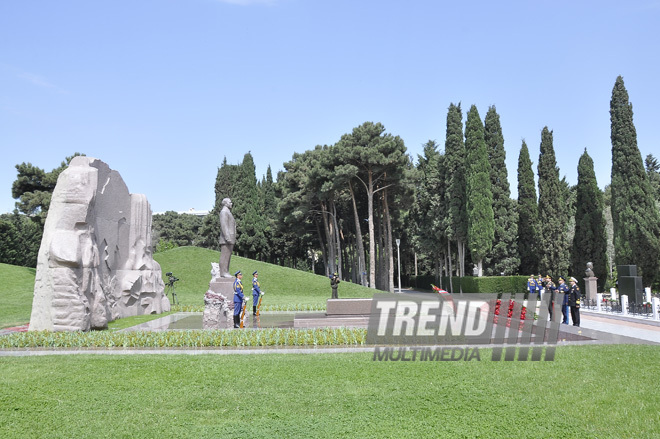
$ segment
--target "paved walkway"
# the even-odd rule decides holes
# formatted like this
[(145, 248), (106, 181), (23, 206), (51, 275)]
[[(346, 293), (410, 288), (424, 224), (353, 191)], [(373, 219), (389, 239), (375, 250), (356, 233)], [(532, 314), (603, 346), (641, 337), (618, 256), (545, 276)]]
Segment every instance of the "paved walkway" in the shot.
[[(591, 344), (657, 344), (660, 348), (660, 321), (655, 321), (642, 317), (620, 316), (609, 313), (598, 313), (594, 311), (582, 311), (581, 316), (581, 328), (570, 325), (560, 325), (560, 334), (558, 345)], [(131, 355), (170, 354), (202, 355), (207, 354), (221, 355), (236, 354), (267, 354), (278, 353), (283, 354), (292, 353), (307, 354), (330, 353), (373, 352), (374, 347), (313, 347), (305, 348), (285, 347), (263, 348), (207, 349), (194, 348), (182, 349), (53, 349), (31, 350), (27, 349), (15, 350), (0, 350), (0, 357), (7, 356), (25, 356), (95, 354), (108, 355), (118, 354)], [(178, 313), (155, 320), (147, 324), (142, 324), (127, 330), (165, 330), (171, 322), (190, 316), (192, 313)], [(26, 330), (26, 326), (2, 329), (0, 335), (4, 335), (15, 332), (22, 332)], [(480, 346), (486, 348), (498, 346), (493, 344)]]
[(660, 321), (655, 321), (643, 318), (617, 316), (610, 313), (602, 313), (587, 311), (582, 311), (580, 317), (581, 327), (610, 334), (618, 335), (656, 343), (660, 343)]

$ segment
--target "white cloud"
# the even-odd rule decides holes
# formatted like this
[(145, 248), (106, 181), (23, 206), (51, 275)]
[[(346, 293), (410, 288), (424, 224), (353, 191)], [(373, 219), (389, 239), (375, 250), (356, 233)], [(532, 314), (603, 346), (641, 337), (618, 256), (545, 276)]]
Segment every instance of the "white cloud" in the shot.
[(51, 83), (44, 78), (38, 75), (32, 73), (26, 72), (20, 72), (17, 76), (22, 79), (36, 86), (50, 89), (58, 93), (64, 94), (69, 92)]

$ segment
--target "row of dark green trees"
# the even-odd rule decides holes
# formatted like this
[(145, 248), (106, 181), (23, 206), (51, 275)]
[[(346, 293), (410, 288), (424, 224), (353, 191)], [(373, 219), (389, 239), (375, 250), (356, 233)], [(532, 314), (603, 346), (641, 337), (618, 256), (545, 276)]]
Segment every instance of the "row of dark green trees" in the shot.
[[(522, 142), (518, 159), (518, 199), (512, 199), (505, 162), (506, 156), (499, 115), (493, 105), (482, 120), (475, 105), (467, 111), (464, 124), (461, 104), (450, 104), (447, 115), (444, 146), (429, 140), (414, 165), (401, 138), (388, 133), (380, 123), (367, 122), (353, 129), (332, 145), (318, 145), (314, 149), (294, 154), (274, 181), (270, 167), (262, 181), (257, 180), (252, 153), (247, 153), (240, 164), (221, 163), (215, 183), (216, 204), (211, 214), (204, 218), (169, 213), (154, 216), (154, 237), (160, 250), (179, 245), (195, 245), (217, 249), (220, 201), (227, 196), (234, 202), (233, 214), (237, 221), (238, 240), (234, 249), (243, 256), (325, 274), (336, 272), (344, 279), (385, 290), (394, 290), (398, 247), (403, 275), (426, 274), (441, 276), (532, 274), (571, 275), (581, 278), (587, 262), (591, 261), (602, 288), (616, 265), (638, 264), (648, 286), (657, 278), (660, 265), (660, 166), (652, 155), (647, 156), (645, 168), (637, 143), (631, 107), (621, 76), (616, 80), (611, 99), (612, 181), (604, 192), (598, 188), (592, 159), (585, 150), (578, 162), (578, 184), (571, 187), (561, 175), (554, 152), (552, 130), (542, 128), (537, 166), (538, 193), (533, 165), (526, 142)], [(42, 219), (47, 204), (28, 211), (40, 197), (28, 190), (26, 171), (32, 168), (25, 164), (17, 166), (21, 190), (14, 191), (20, 211)]]

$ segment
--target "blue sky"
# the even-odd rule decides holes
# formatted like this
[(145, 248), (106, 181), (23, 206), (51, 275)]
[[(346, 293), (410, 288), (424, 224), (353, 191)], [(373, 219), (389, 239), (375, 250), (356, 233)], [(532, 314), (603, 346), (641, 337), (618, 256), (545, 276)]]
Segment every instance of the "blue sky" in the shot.
[(577, 183), (577, 162), (585, 147), (594, 159), (599, 186), (609, 184), (611, 167), (609, 102), (616, 77), (622, 75), (631, 100), (641, 153), (660, 156), (660, 134), (657, 128), (660, 99), (660, 0), (603, 1), (495, 1), (449, 2), (426, 0), (131, 0), (7, 0), (0, 2), (0, 212), (12, 211), (11, 185), (16, 177), (15, 165), (26, 161), (50, 171), (75, 151), (101, 159), (120, 172), (131, 192), (146, 194), (154, 211), (212, 208), (215, 177), (223, 158), (238, 164), (249, 150), (253, 154), (259, 179), (271, 165), (274, 175), (291, 156), (320, 144), (334, 144), (344, 134), (366, 121), (382, 122), (388, 133), (401, 136), (414, 159), (430, 138), (443, 145), (448, 104), (461, 102), (465, 113), (475, 103), (483, 119), (490, 105), (496, 105), (503, 128), (510, 184), (515, 196), (517, 160), (522, 139), (526, 139), (536, 172), (542, 127), (554, 130), (554, 145), (561, 174), (572, 184)]

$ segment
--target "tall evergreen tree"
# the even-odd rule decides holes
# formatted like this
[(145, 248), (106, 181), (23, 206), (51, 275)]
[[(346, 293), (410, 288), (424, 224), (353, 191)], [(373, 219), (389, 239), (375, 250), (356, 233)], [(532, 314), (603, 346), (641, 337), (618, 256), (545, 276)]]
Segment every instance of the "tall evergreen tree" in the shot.
[(540, 253), (539, 270), (554, 277), (567, 274), (568, 265), (564, 254), (569, 247), (566, 241), (565, 228), (568, 218), (565, 202), (565, 194), (559, 178), (559, 168), (557, 167), (554, 149), (552, 132), (547, 126), (543, 128), (538, 167), (539, 200), (540, 242)]
[(410, 214), (414, 229), (411, 234), (413, 243), (416, 251), (432, 261), (433, 265), (436, 269), (436, 276), (440, 278), (441, 274), (438, 269), (441, 265), (442, 255), (446, 254), (446, 239), (444, 225), (444, 221), (446, 213), (445, 186), (445, 156), (438, 151), (438, 144), (430, 139), (424, 146), (424, 155), (418, 157), (416, 188)]
[(263, 209), (262, 213), (265, 223), (264, 235), (266, 240), (266, 250), (265, 259), (272, 264), (274, 261), (274, 250), (277, 245), (281, 245), (278, 243), (277, 228), (277, 200), (275, 194), (275, 190), (271, 167), (270, 164), (267, 168), (266, 176), (262, 182), (261, 186), (263, 202)]
[(526, 275), (539, 273), (539, 256), (541, 251), (543, 242), (539, 233), (538, 208), (534, 175), (532, 168), (532, 163), (526, 143), (523, 139), (518, 161), (518, 202), (517, 206), (518, 218), (518, 235), (517, 242), (520, 255), (520, 272)]
[(604, 288), (607, 275), (607, 243), (605, 217), (603, 213), (604, 207), (602, 191), (598, 188), (593, 161), (585, 150), (578, 163), (578, 177), (575, 222), (575, 231), (571, 254), (571, 272), (575, 276), (583, 272), (588, 262), (592, 262), (595, 275), (598, 279), (599, 291)]
[(205, 218), (201, 233), (203, 240), (201, 246), (208, 248), (219, 250), (219, 235), (220, 229), (219, 214), (222, 207), (221, 203), (224, 198), (230, 198), (234, 203), (237, 199), (240, 174), (240, 166), (229, 164), (225, 156), (222, 163), (217, 172), (215, 186), (215, 203), (213, 208)]
[(490, 106), (484, 121), (484, 136), (491, 169), (490, 179), (493, 198), (493, 209), (495, 222), (494, 237), (494, 242), (492, 250), (485, 258), (485, 274), (490, 275), (499, 275), (503, 273), (509, 275), (517, 273), (520, 263), (520, 259), (517, 247), (517, 212), (515, 207), (516, 203), (510, 196), (510, 189), (506, 164), (506, 153), (504, 147), (504, 140), (499, 116), (496, 111), (495, 106)]
[(612, 93), (610, 105), (612, 156), (611, 186), (612, 194), (612, 215), (614, 232), (615, 260), (617, 265), (638, 265), (646, 285), (650, 285), (657, 276), (660, 266), (660, 216), (655, 204), (652, 188), (644, 169), (641, 154), (638, 148), (636, 132), (633, 122), (633, 111), (625, 85), (620, 75), (616, 80)]
[(483, 260), (492, 248), (495, 228), (493, 208), (493, 198), (490, 179), (491, 169), (488, 159), (488, 154), (484, 138), (484, 127), (482, 123), (476, 106), (472, 105), (467, 115), (465, 135), (466, 136), (465, 145), (467, 154), (466, 197), (466, 207), (468, 223), (467, 243), (471, 253), (473, 261), (477, 267), (479, 277), (483, 272)]
[(257, 185), (256, 172), (253, 158), (250, 152), (244, 155), (243, 162), (239, 165), (239, 172), (236, 198), (231, 200), (234, 204), (233, 211), (233, 215), (236, 220), (237, 235), (236, 244), (236, 251), (244, 256), (257, 259), (263, 259), (263, 248), (266, 244), (264, 235), (265, 223), (263, 216), (261, 214), (261, 207), (260, 192)]
[(648, 154), (645, 159), (645, 166), (648, 178), (649, 178), (656, 203), (660, 203), (660, 164), (657, 159), (652, 154)]
[[(459, 271), (460, 275), (464, 275), (464, 268), (465, 246), (467, 239), (466, 181), (466, 154), (463, 133), (462, 112), (460, 104), (456, 105), (452, 103), (449, 107), (447, 116), (446, 129), (445, 152), (446, 174), (446, 205), (448, 213), (445, 226), (445, 234), (448, 238), (447, 244), (448, 248), (450, 278), (452, 273), (452, 267), (450, 241), (456, 242), (457, 247)], [(450, 289), (453, 289), (453, 282), (450, 282)]]
[[(351, 166), (344, 168), (345, 176), (352, 166), (354, 171), (353, 176), (356, 186), (360, 186), (366, 194), (367, 200), (369, 247), (369, 279), (371, 288), (376, 288), (376, 235), (374, 209), (374, 198), (380, 196), (379, 192), (384, 191), (387, 197), (387, 188), (398, 183), (392, 180), (392, 176), (397, 174), (397, 168), (406, 166), (409, 160), (403, 140), (398, 136), (393, 136), (388, 133), (384, 133), (385, 129), (381, 123), (366, 122), (358, 127), (354, 128), (351, 134), (345, 134), (335, 146), (338, 150), (337, 154), (341, 161)], [(390, 259), (392, 254), (391, 243), (387, 243), (384, 252), (389, 251)], [(385, 216), (389, 215), (388, 208), (384, 207)]]
[(41, 241), (42, 231), (41, 226), (36, 222), (31, 220), (27, 215), (20, 214), (16, 208), (12, 214), (4, 214), (0, 215), (0, 263), (30, 267), (36, 267), (37, 259)]

